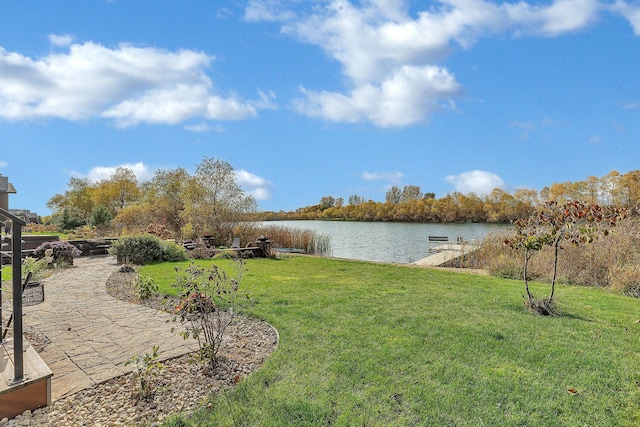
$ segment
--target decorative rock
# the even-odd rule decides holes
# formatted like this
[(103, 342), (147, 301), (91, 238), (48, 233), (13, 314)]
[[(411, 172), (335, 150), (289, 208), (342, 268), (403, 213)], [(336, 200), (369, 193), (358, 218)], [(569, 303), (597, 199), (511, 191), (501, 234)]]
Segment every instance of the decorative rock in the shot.
[[(120, 377), (111, 383), (99, 384), (88, 392), (80, 392), (57, 401), (51, 407), (26, 412), (11, 420), (6, 419), (0, 420), (0, 427), (87, 425), (115, 425), (147, 424), (156, 425), (171, 413), (192, 411), (196, 405), (203, 404), (210, 393), (226, 389), (233, 385), (223, 378), (238, 375), (246, 376), (245, 372), (248, 368), (241, 363), (230, 363), (237, 368), (227, 372), (210, 377), (204, 376), (200, 367), (190, 364), (190, 354), (164, 362), (168, 369), (160, 379), (164, 385), (156, 390), (156, 395), (153, 400), (136, 406), (136, 400), (132, 398), (132, 392), (129, 382)], [(234, 352), (232, 347), (227, 358)]]

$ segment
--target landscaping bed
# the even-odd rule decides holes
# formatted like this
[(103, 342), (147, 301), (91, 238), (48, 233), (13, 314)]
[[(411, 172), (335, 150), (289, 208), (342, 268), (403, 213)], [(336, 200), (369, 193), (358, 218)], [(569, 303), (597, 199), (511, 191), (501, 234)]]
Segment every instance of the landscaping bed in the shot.
[[(155, 396), (150, 401), (140, 400), (134, 396), (135, 382), (132, 375), (121, 376), (56, 401), (49, 407), (26, 413), (16, 418), (13, 425), (51, 426), (72, 425), (136, 425), (155, 424), (174, 413), (191, 411), (196, 405), (206, 405), (208, 395), (233, 387), (258, 368), (277, 346), (278, 340), (277, 331), (267, 323), (246, 317), (239, 316), (229, 332), (229, 338), (221, 351), (222, 363), (215, 375), (205, 375), (201, 364), (193, 363), (193, 355), (187, 355), (162, 362), (166, 367), (157, 383)], [(143, 303), (154, 308), (161, 309), (166, 306), (166, 299), (158, 298), (138, 301), (131, 281), (136, 274), (115, 272), (107, 281), (107, 291), (112, 296), (130, 303)], [(36, 349), (49, 345), (47, 338), (36, 331), (28, 331), (28, 338)], [(0, 420), (0, 426), (9, 425), (9, 420)]]

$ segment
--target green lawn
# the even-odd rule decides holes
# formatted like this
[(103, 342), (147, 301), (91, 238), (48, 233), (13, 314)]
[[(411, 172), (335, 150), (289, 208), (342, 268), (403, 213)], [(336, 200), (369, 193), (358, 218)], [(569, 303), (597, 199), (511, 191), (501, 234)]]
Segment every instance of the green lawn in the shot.
[[(552, 318), (532, 315), (523, 310), (523, 283), (496, 278), (379, 264), (307, 257), (293, 257), (281, 260), (249, 259), (242, 286), (257, 302), (243, 311), (273, 324), (280, 333), (280, 346), (259, 370), (227, 394), (214, 399), (212, 408), (166, 425), (351, 426), (619, 426), (640, 424), (640, 320), (639, 301), (592, 288), (560, 287), (556, 293), (564, 315)], [(167, 290), (175, 275), (172, 262), (141, 268)], [(548, 290), (534, 285), (534, 292), (542, 295)], [(220, 260), (217, 265), (231, 266), (230, 260)], [(574, 396), (567, 389), (578, 390)]]
[(11, 265), (6, 265), (2, 267), (1, 270), (2, 281), (7, 281), (12, 279), (12, 269)]

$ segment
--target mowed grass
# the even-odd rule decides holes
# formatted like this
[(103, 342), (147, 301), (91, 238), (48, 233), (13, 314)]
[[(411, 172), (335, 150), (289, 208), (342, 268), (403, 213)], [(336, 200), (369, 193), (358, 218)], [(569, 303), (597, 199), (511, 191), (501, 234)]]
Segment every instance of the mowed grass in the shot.
[(6, 265), (2, 267), (0, 272), (2, 279), (2, 281), (7, 281), (12, 280), (13, 275), (12, 274), (12, 266), (10, 265)]
[[(307, 257), (293, 257), (281, 260), (249, 259), (242, 286), (256, 302), (242, 311), (272, 323), (280, 333), (280, 345), (260, 369), (229, 392), (213, 399), (210, 408), (165, 424), (174, 425), (314, 426), (318, 425), (363, 426), (615, 426), (640, 425), (640, 316), (639, 301), (594, 288), (560, 287), (556, 294), (564, 315), (560, 317), (535, 316), (523, 310), (522, 282), (481, 276), (361, 262)], [(153, 277), (166, 290), (175, 278), (174, 263), (146, 266), (140, 271)], [(547, 286), (533, 284), (535, 294), (547, 294)], [(232, 270), (232, 261), (220, 259), (218, 266)]]

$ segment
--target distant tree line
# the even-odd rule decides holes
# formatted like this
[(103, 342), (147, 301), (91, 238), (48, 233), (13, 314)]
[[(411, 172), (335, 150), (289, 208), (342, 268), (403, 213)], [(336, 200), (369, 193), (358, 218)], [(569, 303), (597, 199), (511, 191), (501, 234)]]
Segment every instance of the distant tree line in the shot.
[(640, 169), (623, 174), (614, 171), (601, 178), (590, 176), (585, 181), (556, 183), (537, 191), (532, 189), (518, 189), (511, 193), (501, 189), (495, 189), (487, 195), (452, 193), (438, 199), (433, 192), (423, 192), (417, 185), (393, 186), (387, 191), (384, 203), (369, 200), (354, 194), (347, 199), (325, 196), (315, 205), (303, 207), (291, 212), (258, 212), (256, 200), (237, 185), (235, 170), (229, 163), (218, 159), (205, 157), (192, 175), (182, 168), (156, 171), (150, 181), (139, 183), (132, 169), (118, 168), (112, 177), (96, 182), (83, 178), (71, 178), (65, 193), (53, 195), (46, 205), (54, 212), (48, 219), (48, 224), (55, 224), (61, 230), (83, 229), (102, 230), (102, 234), (120, 235), (145, 231), (152, 227), (155, 234), (178, 239), (188, 239), (207, 235), (212, 236), (217, 244), (230, 244), (238, 225), (246, 221), (286, 219), (321, 219), (367, 221), (428, 222), (479, 222), (506, 223), (530, 216), (539, 206), (549, 201), (561, 203), (577, 200), (587, 203), (624, 208), (637, 208), (640, 204)]
[(426, 222), (476, 222), (507, 223), (530, 216), (540, 205), (550, 201), (561, 203), (578, 200), (591, 204), (624, 208), (634, 208), (640, 205), (640, 169), (623, 174), (614, 171), (601, 178), (590, 176), (584, 181), (555, 183), (539, 191), (532, 189), (517, 189), (513, 193), (497, 188), (487, 195), (480, 196), (474, 193), (465, 194), (454, 192), (438, 199), (433, 192), (423, 193), (419, 186), (409, 185), (402, 188), (395, 186), (388, 189), (384, 202), (369, 201), (358, 195), (351, 195), (346, 204), (343, 198), (330, 196), (322, 197), (318, 204), (299, 208), (290, 212), (268, 212), (264, 214), (266, 220), (305, 219), (321, 219), (367, 221)]
[(110, 178), (95, 182), (85, 178), (71, 178), (66, 192), (52, 196), (47, 205), (53, 213), (48, 222), (58, 225), (60, 230), (69, 230), (84, 226), (104, 229), (117, 234), (141, 232), (152, 226), (156, 232), (160, 229), (168, 237), (183, 239), (209, 235), (219, 244), (229, 244), (233, 238), (233, 229), (241, 221), (246, 220), (246, 215), (257, 212), (257, 204), (254, 198), (243, 191), (237, 183), (234, 168), (227, 162), (214, 158), (205, 157), (192, 176), (183, 168), (156, 171), (150, 181), (139, 183), (132, 169), (120, 167)]

